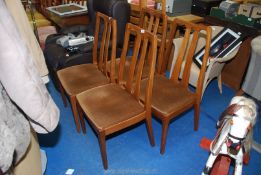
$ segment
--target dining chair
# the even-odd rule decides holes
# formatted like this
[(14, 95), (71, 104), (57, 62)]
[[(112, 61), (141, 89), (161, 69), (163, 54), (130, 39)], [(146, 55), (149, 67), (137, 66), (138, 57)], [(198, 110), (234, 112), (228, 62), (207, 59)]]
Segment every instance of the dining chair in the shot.
[[(117, 82), (101, 86), (82, 92), (76, 96), (79, 107), (80, 118), (86, 117), (94, 129), (98, 136), (104, 169), (108, 169), (108, 164), (106, 150), (106, 136), (129, 127), (142, 121), (146, 121), (147, 130), (151, 146), (154, 146), (154, 138), (152, 129), (151, 108), (151, 96), (155, 66), (157, 41), (156, 36), (149, 32), (135, 25), (128, 23), (126, 27), (123, 49), (121, 55), (120, 65), (118, 75), (119, 73), (119, 81)], [(148, 80), (146, 83), (144, 104), (140, 102), (140, 86), (142, 73), (146, 57), (150, 58), (149, 61), (149, 73)], [(129, 49), (130, 36), (135, 37), (134, 44), (134, 48), (131, 55), (130, 69), (126, 70), (125, 67), (125, 63), (127, 55), (130, 56)], [(122, 85), (124, 71), (128, 71), (128, 78), (126, 84)]]
[[(240, 44), (237, 48), (226, 56), (219, 58), (221, 57), (213, 58), (209, 58), (209, 63), (207, 67), (205, 76), (203, 84), (202, 97), (203, 97), (205, 91), (208, 85), (213, 79), (217, 78), (218, 82), (218, 87), (221, 94), (222, 92), (222, 82), (221, 73), (225, 64), (234, 58), (237, 53), (239, 49)], [(189, 80), (189, 84), (195, 87), (197, 86), (197, 82), (200, 69), (193, 61), (191, 68), (191, 74)], [(202, 47), (203, 48), (205, 45), (205, 38), (206, 36), (204, 32), (202, 31), (198, 40), (195, 53), (198, 53)], [(211, 33), (212, 40), (217, 37), (224, 28), (225, 27), (217, 26), (211, 26), (212, 30), (212, 35)], [(178, 37), (180, 38), (175, 38), (173, 41), (174, 47), (177, 49), (181, 47), (182, 41), (182, 37)], [(176, 52), (174, 55), (173, 53), (172, 65), (170, 71), (171, 72), (173, 70), (177, 56)], [(192, 36), (191, 34), (189, 42), (193, 42), (192, 40)], [(184, 69), (184, 65), (183, 63), (182, 69)], [(180, 76), (181, 78), (182, 74), (181, 72)]]
[[(157, 37), (157, 42), (158, 48), (157, 46), (157, 51), (156, 72), (159, 73), (162, 71), (162, 65), (164, 57), (164, 53), (166, 44), (167, 24), (168, 20), (167, 15), (161, 11), (153, 9), (145, 8), (144, 7), (141, 11), (141, 19), (139, 25), (142, 28), (156, 35)], [(143, 77), (147, 76), (146, 75), (146, 71), (144, 74), (143, 72)]]
[[(94, 38), (92, 59), (94, 63), (77, 65), (65, 68), (57, 71), (57, 75), (59, 80), (59, 87), (64, 104), (66, 107), (66, 97), (65, 92), (69, 97), (73, 114), (76, 126), (77, 132), (80, 132), (80, 124), (78, 118), (76, 103), (76, 95), (86, 90), (112, 82), (114, 82), (114, 77), (115, 61), (116, 53), (117, 27), (116, 20), (104, 14), (97, 12), (96, 15), (96, 21)], [(113, 63), (108, 68), (107, 64), (108, 59)], [(109, 76), (108, 74), (108, 69), (111, 69)], [(85, 128), (83, 128), (83, 132), (85, 132)]]
[[(156, 69), (155, 71), (159, 73), (160, 72), (162, 68), (162, 64), (164, 57), (164, 53), (166, 44), (167, 22), (167, 15), (158, 10), (146, 8), (142, 8), (141, 12), (141, 16), (139, 26), (140, 27), (156, 35), (157, 37), (157, 54)], [(145, 60), (145, 65), (144, 70), (142, 74), (142, 79), (147, 77), (148, 75), (148, 69), (147, 60)], [(129, 69), (130, 67), (130, 59), (126, 59), (125, 69)], [(120, 61), (120, 58), (116, 58), (116, 71), (118, 70)], [(128, 76), (126, 71), (124, 75), (124, 80), (126, 80)], [(118, 79), (118, 76), (116, 75), (115, 79)], [(132, 44), (130, 44), (130, 47), (132, 47)]]
[[(165, 151), (166, 140), (168, 127), (171, 120), (186, 111), (194, 107), (194, 129), (197, 130), (198, 128), (200, 105), (203, 82), (206, 69), (209, 53), (211, 38), (211, 28), (203, 25), (190, 23), (179, 19), (175, 19), (171, 24), (170, 39), (169, 37), (165, 52), (164, 57), (168, 58), (170, 57), (173, 44), (173, 40), (177, 31), (180, 27), (184, 28), (185, 33), (183, 38), (181, 47), (177, 51), (176, 49), (173, 51), (178, 53), (177, 60), (172, 73), (169, 79), (162, 74), (156, 74), (154, 78), (153, 90), (152, 95), (152, 112), (156, 118), (162, 121), (162, 125), (161, 146), (160, 151), (163, 155)], [(203, 56), (202, 64), (199, 75), (196, 89), (194, 91), (190, 89), (188, 81), (190, 76), (190, 69), (193, 61), (193, 57), (197, 43), (200, 31), (202, 31), (203, 29), (206, 33), (206, 41), (205, 52)], [(144, 101), (145, 99), (145, 94), (146, 82), (149, 80), (143, 79), (141, 83), (141, 100)], [(180, 73), (182, 64), (185, 64), (183, 72), (182, 77), (179, 78)], [(193, 42), (188, 45), (189, 37), (192, 32), (193, 37), (192, 38)], [(185, 54), (187, 49), (189, 53)], [(165, 59), (165, 63), (169, 60)]]

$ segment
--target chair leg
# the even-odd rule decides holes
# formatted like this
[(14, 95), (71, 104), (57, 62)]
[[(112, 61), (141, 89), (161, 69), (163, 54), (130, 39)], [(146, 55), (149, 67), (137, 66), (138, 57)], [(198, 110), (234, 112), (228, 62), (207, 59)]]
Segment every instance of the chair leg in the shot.
[(147, 117), (146, 119), (146, 123), (147, 131), (149, 138), (151, 146), (155, 146), (154, 136), (152, 126), (152, 121), (151, 117)]
[(194, 105), (194, 130), (197, 131), (198, 130), (199, 122), (199, 118), (200, 106), (200, 102), (196, 102)]
[(77, 102), (77, 107), (79, 114), (80, 121), (83, 133), (85, 134), (86, 132), (86, 128), (85, 124), (83, 111), (78, 103)]
[(169, 123), (169, 120), (163, 120), (162, 123), (162, 131), (161, 142), (160, 153), (163, 154), (165, 153), (166, 140)]
[(99, 132), (101, 133), (98, 133), (99, 142), (100, 146), (100, 149), (102, 157), (103, 165), (104, 169), (108, 169), (108, 163), (107, 159), (106, 146), (105, 137), (105, 133), (103, 132)]
[(80, 127), (79, 118), (77, 110), (76, 100), (76, 96), (70, 96), (71, 109), (72, 109), (74, 119), (76, 127), (78, 133), (80, 133)]
[(62, 96), (63, 103), (66, 108), (67, 106), (67, 104), (65, 92), (63, 87), (61, 83), (59, 82), (58, 82), (61, 96)]
[(218, 87), (221, 95), (222, 93), (222, 79), (221, 74), (217, 77), (218, 81)]

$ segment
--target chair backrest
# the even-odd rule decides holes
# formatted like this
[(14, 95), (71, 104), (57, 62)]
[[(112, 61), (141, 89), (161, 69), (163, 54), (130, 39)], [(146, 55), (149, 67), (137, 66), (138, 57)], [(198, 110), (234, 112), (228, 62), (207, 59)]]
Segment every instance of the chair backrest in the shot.
[[(117, 31), (117, 23), (115, 19), (99, 12), (97, 12), (96, 15), (96, 21), (94, 38), (93, 51), (93, 55), (92, 53), (93, 59), (93, 63), (97, 65), (99, 70), (103, 72), (107, 77), (110, 77), (111, 82), (115, 82), (115, 67), (116, 51)], [(110, 68), (108, 68), (108, 63), (109, 59), (111, 61)], [(110, 72), (110, 75), (107, 73)], [(112, 70), (108, 71), (108, 69)]]
[(92, 0), (93, 2), (93, 8), (96, 13), (98, 11), (109, 16), (117, 20), (117, 45), (118, 47), (122, 47), (123, 43), (125, 28), (128, 21), (129, 23), (130, 13), (130, 6), (127, 0)]
[[(139, 27), (130, 23), (127, 23), (126, 28), (123, 49), (121, 55), (119, 69), (119, 79), (118, 84), (124, 84), (126, 91), (132, 94), (137, 101), (139, 101), (141, 80), (142, 78), (142, 73), (146, 58), (148, 58), (149, 72), (147, 84), (146, 88), (145, 103), (145, 108), (150, 109), (152, 88), (154, 75), (156, 60), (156, 55), (157, 39), (155, 35)], [(130, 67), (128, 70), (128, 77), (126, 82), (124, 79), (124, 75), (126, 59), (128, 56), (130, 60), (131, 58)], [(131, 49), (129, 46), (130, 42), (130, 36), (134, 37), (134, 45)]]
[(166, 41), (167, 25), (167, 15), (158, 10), (151, 9), (147, 8), (143, 8), (141, 12), (141, 17), (139, 26), (144, 29), (145, 29), (154, 34), (157, 35), (158, 39), (158, 48), (157, 57), (156, 72), (159, 73), (161, 72), (163, 59), (164, 59), (164, 54)]
[[(197, 41), (198, 41), (200, 35), (199, 35), (202, 31), (206, 33), (206, 39), (205, 37), (206, 42), (202, 63), (197, 81), (196, 92), (201, 99), (201, 97), (203, 84), (205, 76), (205, 74), (207, 66), (207, 62), (209, 57), (209, 53), (211, 41), (211, 35), (212, 31), (210, 26), (206, 26), (199, 24), (195, 24), (177, 19), (176, 19), (172, 22), (171, 27), (171, 31), (169, 40), (166, 48), (165, 57), (170, 57), (172, 48), (173, 46), (173, 40), (177, 31), (180, 27), (184, 28), (184, 36), (181, 43), (182, 43), (180, 48), (178, 50), (173, 51), (177, 53), (177, 59), (172, 72), (170, 76), (170, 79), (174, 81), (178, 81), (184, 86), (188, 88), (191, 69), (192, 64), (197, 45)], [(180, 74), (182, 70), (182, 66), (184, 66), (184, 69), (181, 77), (180, 78)], [(192, 41), (194, 42), (189, 42), (191, 36), (192, 34)], [(165, 64), (167, 63), (162, 63)]]

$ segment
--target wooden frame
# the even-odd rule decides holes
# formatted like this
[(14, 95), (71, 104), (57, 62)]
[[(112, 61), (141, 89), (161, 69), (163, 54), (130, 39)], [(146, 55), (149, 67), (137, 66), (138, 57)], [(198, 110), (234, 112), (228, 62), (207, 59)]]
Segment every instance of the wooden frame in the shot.
[[(139, 24), (140, 14), (140, 13), (142, 9), (147, 7), (148, 3), (147, 4), (147, 0), (139, 0), (139, 4), (134, 3), (130, 0), (131, 2), (130, 1), (131, 13), (130, 22), (137, 25)], [(166, 0), (154, 0), (156, 4), (157, 3), (162, 3), (162, 13), (166, 14)]]

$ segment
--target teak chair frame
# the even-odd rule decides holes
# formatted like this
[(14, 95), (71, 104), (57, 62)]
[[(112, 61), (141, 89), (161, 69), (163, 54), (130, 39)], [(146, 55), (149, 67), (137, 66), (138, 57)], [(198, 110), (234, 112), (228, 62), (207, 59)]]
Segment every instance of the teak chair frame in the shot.
[[(98, 136), (104, 169), (108, 169), (108, 164), (106, 150), (106, 144), (105, 142), (106, 136), (126, 128), (142, 121), (145, 119), (150, 143), (153, 147), (155, 144), (152, 128), (151, 109), (151, 97), (154, 73), (155, 69), (157, 40), (156, 36), (146, 31), (135, 25), (128, 23), (126, 27), (123, 49), (121, 54), (120, 65), (118, 72), (119, 82), (102, 86), (89, 90), (77, 95), (77, 100), (80, 107), (80, 116), (83, 120), (83, 111), (86, 115), (86, 117), (96, 132)], [(148, 81), (146, 85), (145, 99), (144, 103), (140, 103), (140, 87), (143, 69), (146, 57), (149, 57), (149, 74)], [(125, 63), (128, 52), (130, 35), (135, 35), (134, 47), (131, 58), (130, 70), (128, 68), (128, 77), (127, 82), (122, 85), (123, 77), (125, 69)], [(112, 103), (108, 105), (109, 101), (113, 98), (118, 98), (128, 93), (129, 95), (116, 104)], [(119, 106), (123, 107), (127, 104), (121, 104), (132, 100), (133, 107), (127, 106), (119, 112), (123, 116), (118, 116)], [(124, 109), (131, 111), (136, 110), (135, 105), (138, 105), (141, 110), (135, 114), (131, 114)], [(118, 89), (116, 95), (111, 93), (111, 89)], [(100, 94), (106, 94), (106, 96), (101, 97)], [(99, 113), (103, 110), (103, 114)], [(101, 104), (98, 104), (98, 100)]]
[[(159, 73), (162, 72), (162, 66), (164, 57), (164, 53), (166, 44), (166, 40), (167, 22), (167, 16), (160, 11), (158, 10), (146, 8), (142, 8), (141, 13), (141, 19), (139, 24), (139, 28), (140, 27), (149, 32), (156, 35), (157, 37), (157, 57), (156, 68), (155, 72)], [(142, 79), (147, 78), (148, 74), (146, 67), (142, 74)], [(126, 69), (130, 68), (129, 67), (129, 60), (131, 59), (127, 59), (126, 64)], [(119, 67), (119, 66), (120, 58), (116, 59), (116, 66)], [(125, 80), (127, 76), (128, 75), (124, 75)], [(133, 47), (131, 43), (129, 47)], [(147, 62), (147, 60), (146, 59), (145, 64), (146, 66)], [(116, 79), (118, 79), (118, 76), (116, 76)]]
[[(96, 20), (94, 40), (93, 47), (93, 55), (92, 53), (93, 60), (93, 64), (86, 64), (78, 65), (66, 68), (58, 71), (57, 74), (60, 80), (59, 87), (61, 94), (63, 100), (64, 106), (67, 106), (66, 99), (66, 93), (69, 97), (70, 101), (77, 132), (80, 133), (80, 122), (81, 122), (83, 132), (85, 133), (84, 121), (80, 121), (78, 116), (76, 100), (76, 95), (88, 89), (90, 89), (100, 85), (107, 84), (111, 82), (115, 82), (114, 74), (115, 74), (116, 45), (117, 37), (117, 24), (116, 20), (100, 12), (96, 12)], [(103, 76), (107, 79), (97, 80), (93, 84), (89, 83), (88, 86), (80, 82), (80, 81), (84, 82), (88, 82), (88, 76), (87, 78), (81, 75), (81, 74), (90, 72), (90, 68), (100, 75), (98, 77)], [(73, 92), (69, 89), (71, 87), (75, 87), (73, 80), (77, 80), (78, 82), (77, 92)], [(87, 68), (76, 75), (73, 72), (78, 69), (83, 67), (83, 66)], [(112, 64), (108, 68), (108, 58)], [(65, 83), (69, 88), (65, 89)], [(101, 23), (104, 26), (101, 28)], [(70, 76), (70, 79), (67, 77), (66, 76)], [(66, 70), (66, 75), (64, 73)], [(100, 32), (101, 29), (103, 32)], [(110, 75), (107, 73), (110, 72)], [(110, 71), (107, 70), (110, 69)]]
[(146, 8), (142, 8), (141, 13), (141, 17), (139, 25), (142, 28), (156, 35), (157, 35), (157, 46), (158, 44), (157, 59), (156, 68), (155, 72), (159, 73), (164, 71), (162, 66), (164, 58), (164, 54), (166, 43), (167, 25), (168, 19), (166, 14), (161, 11), (153, 9)]
[[(165, 149), (168, 126), (171, 120), (186, 111), (190, 109), (194, 106), (194, 130), (198, 130), (199, 120), (200, 104), (204, 78), (206, 70), (210, 47), (211, 37), (211, 28), (203, 25), (190, 23), (179, 19), (175, 19), (171, 24), (171, 30), (164, 55), (165, 59), (163, 59), (162, 70), (164, 70), (168, 63), (168, 59), (172, 54), (173, 44), (173, 40), (178, 32), (179, 26), (185, 27), (185, 34), (182, 43), (182, 45), (178, 51), (178, 56), (172, 74), (170, 75), (170, 79), (161, 74), (162, 75), (156, 74), (154, 80), (152, 102), (152, 112), (154, 116), (162, 121), (162, 131), (160, 152), (163, 154), (165, 153)], [(201, 30), (206, 30), (206, 41), (205, 52), (203, 58), (199, 76), (198, 78), (197, 87), (193, 93), (189, 88), (189, 82), (190, 70), (195, 50), (198, 37)], [(157, 102), (160, 98), (164, 101), (171, 99), (170, 105), (173, 104), (172, 106), (167, 106), (169, 107), (168, 112)], [(182, 65), (182, 64), (185, 59), (186, 61), (182, 76), (180, 79), (179, 77)], [(188, 45), (191, 32), (193, 32), (193, 36), (191, 45)], [(181, 97), (178, 90), (182, 90), (187, 96)], [(186, 49), (188, 49), (188, 53), (186, 55)], [(161, 82), (160, 86), (157, 82)], [(183, 100), (187, 97), (187, 100)], [(169, 104), (163, 105), (165, 106)]]

